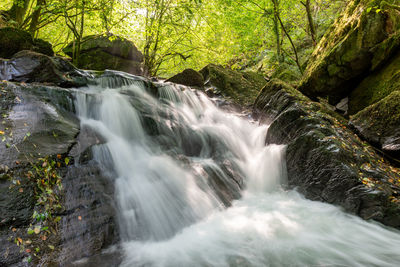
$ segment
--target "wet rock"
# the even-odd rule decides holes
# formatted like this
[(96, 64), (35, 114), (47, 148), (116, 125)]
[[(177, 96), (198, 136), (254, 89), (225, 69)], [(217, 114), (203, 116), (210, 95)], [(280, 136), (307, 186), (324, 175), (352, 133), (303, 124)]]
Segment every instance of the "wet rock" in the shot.
[[(99, 71), (109, 69), (117, 70), (126, 72), (137, 75), (143, 75), (147, 74), (143, 64), (143, 55), (136, 47), (133, 42), (121, 37), (112, 35), (93, 35), (84, 37), (82, 41), (80, 53), (77, 66), (84, 69), (99, 70)], [(71, 57), (73, 53), (73, 43), (71, 43), (62, 51)]]
[(393, 168), (367, 144), (363, 142), (346, 127), (347, 122), (332, 110), (320, 103), (313, 102), (293, 88), (281, 81), (273, 80), (264, 87), (255, 104), (255, 109), (261, 110), (267, 117), (272, 122), (267, 135), (266, 143), (287, 144), (286, 156), (287, 160), (288, 184), (289, 188), (295, 188), (309, 199), (321, 201), (342, 206), (348, 211), (358, 215), (365, 219), (373, 219), (391, 226), (400, 228), (400, 206), (397, 200), (399, 196), (396, 189), (399, 185), (394, 185), (395, 179), (400, 178), (398, 170)]
[(183, 72), (179, 73), (165, 81), (169, 82), (176, 83), (188, 86), (197, 87), (203, 87), (204, 85), (204, 79), (201, 73), (198, 72), (192, 69), (185, 69)]
[(60, 223), (60, 246), (61, 250), (58, 255), (57, 260), (60, 264), (71, 262), (96, 255), (105, 249), (119, 241), (119, 235), (116, 222), (116, 210), (113, 198), (114, 190), (114, 181), (106, 175), (108, 172), (100, 166), (93, 162), (88, 162), (87, 164), (69, 167), (63, 181), (65, 190), (64, 199), (64, 203), (65, 211)]
[(209, 64), (199, 72), (203, 75), (205, 82), (206, 80), (205, 86), (215, 88), (214, 91), (218, 91), (225, 97), (232, 100), (237, 103), (242, 105), (249, 106), (253, 103), (258, 93), (261, 89), (266, 83), (266, 81), (262, 75), (254, 72), (240, 72), (218, 66), (217, 65)]
[(319, 43), (311, 57), (303, 78), (298, 89), (308, 96), (314, 99), (317, 97), (328, 97), (331, 104), (336, 104), (344, 97), (348, 96), (355, 87), (369, 72), (390, 58), (392, 52), (399, 47), (399, 42), (388, 41), (395, 32), (400, 29), (400, 18), (399, 11), (382, 4), (386, 1), (366, 0), (353, 0), (348, 3), (346, 11), (339, 18)]
[(33, 39), (29, 33), (19, 29), (8, 27), (0, 28), (0, 58), (5, 58), (9, 59), (16, 53), (23, 50), (29, 50), (41, 53), (49, 56), (53, 56), (54, 54), (51, 44), (46, 41), (39, 39)]
[(25, 50), (17, 53), (9, 60), (0, 60), (0, 79), (3, 80), (23, 82), (37, 82), (48, 83), (64, 87), (77, 87), (85, 85), (88, 79), (92, 76), (77, 69), (70, 63), (59, 57), (51, 57), (38, 53)]
[[(102, 137), (85, 128), (81, 130), (78, 119), (74, 116), (73, 95), (69, 89), (39, 85), (19, 85), (8, 82), (1, 82), (0, 86), (5, 95), (0, 102), (4, 122), (0, 126), (0, 130), (4, 132), (5, 142), (0, 142), (0, 243), (0, 266), (23, 266), (29, 255), (18, 247), (13, 241), (17, 236), (25, 240), (34, 238), (26, 233), (28, 228), (33, 221), (32, 215), (36, 200), (33, 184), (26, 178), (26, 174), (31, 168), (30, 162), (36, 162), (38, 158), (48, 156), (59, 157), (55, 155), (68, 156), (76, 165), (72, 164), (68, 167), (60, 167), (57, 171), (61, 174), (64, 191), (61, 196), (62, 212), (53, 215), (61, 218), (56, 235), (49, 235), (47, 243), (56, 246), (54, 250), (47, 248), (38, 264), (45, 266), (52, 266), (67, 265), (86, 257), (89, 267), (91, 262), (98, 262), (102, 254), (102, 250), (118, 242), (119, 236), (116, 224), (116, 215), (113, 197), (114, 191), (114, 182), (107, 166), (100, 166), (92, 160), (90, 152), (93, 146), (100, 145), (103, 141)], [(21, 186), (15, 187), (12, 180), (21, 180)], [(114, 264), (118, 265), (118, 251), (113, 254), (115, 258)], [(101, 263), (97, 266), (109, 266)]]
[(351, 117), (350, 124), (355, 127), (360, 135), (369, 142), (378, 146), (378, 148), (400, 159), (400, 91), (395, 91), (383, 99), (359, 112), (355, 115)]

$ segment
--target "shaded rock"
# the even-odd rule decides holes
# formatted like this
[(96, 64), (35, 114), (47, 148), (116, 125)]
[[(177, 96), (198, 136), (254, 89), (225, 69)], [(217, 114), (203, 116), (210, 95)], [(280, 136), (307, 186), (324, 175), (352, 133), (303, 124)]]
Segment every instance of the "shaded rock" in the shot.
[[(133, 42), (118, 36), (112, 36), (95, 35), (83, 37), (80, 54), (77, 65), (79, 68), (95, 70), (103, 70), (110, 69), (123, 71), (137, 75), (145, 75), (146, 73), (145, 69), (142, 63), (144, 58), (141, 52), (136, 47)], [(62, 51), (71, 57), (73, 53), (73, 43), (71, 43)]]
[[(52, 250), (45, 246), (41, 248), (42, 258), (36, 264), (47, 266), (67, 265), (82, 258), (87, 258), (87, 266), (91, 266), (91, 262), (98, 262), (102, 250), (118, 242), (119, 236), (116, 224), (116, 215), (113, 197), (114, 191), (114, 182), (106, 166), (100, 166), (91, 160), (91, 150), (92, 146), (100, 145), (103, 141), (100, 136), (87, 129), (80, 130), (79, 120), (74, 115), (73, 95), (69, 89), (39, 85), (20, 85), (2, 82), (0, 86), (3, 92), (0, 104), (2, 111), (4, 123), (0, 125), (0, 130), (5, 132), (6, 142), (0, 142), (0, 161), (2, 165), (0, 169), (0, 243), (0, 266), (22, 266), (29, 255), (18, 247), (15, 243), (8, 240), (11, 235), (12, 241), (18, 236), (24, 240), (35, 238), (27, 234), (27, 230), (32, 222), (32, 214), (36, 201), (34, 190), (34, 186), (25, 175), (31, 168), (29, 162), (35, 162), (40, 157), (60, 155), (69, 156), (72, 162), (81, 162), (76, 165), (72, 164), (68, 167), (61, 167), (56, 170), (61, 174), (64, 189), (61, 197), (63, 211), (52, 216), (61, 216), (57, 235), (49, 234), (46, 243), (54, 245), (56, 249)], [(18, 179), (22, 182), (20, 187), (10, 188), (12, 179)], [(118, 251), (113, 253), (114, 260), (113, 265), (119, 265)], [(103, 263), (97, 266), (110, 266)]]
[(349, 98), (347, 97), (345, 98), (344, 98), (335, 106), (335, 110), (345, 115), (349, 114), (348, 113), (349, 105)]
[(354, 114), (375, 103), (384, 98), (393, 92), (400, 89), (400, 52), (392, 58), (392, 59), (386, 66), (381, 69), (377, 70), (361, 82), (361, 84), (352, 92), (350, 96), (349, 111), (350, 114)]
[[(346, 11), (339, 18), (319, 43), (311, 57), (303, 78), (298, 89), (308, 96), (314, 98), (319, 97), (328, 97), (331, 104), (335, 104), (344, 97), (348, 96), (351, 91), (370, 71), (386, 61), (392, 52), (399, 47), (399, 43), (392, 41), (385, 42), (400, 28), (400, 12), (392, 8), (382, 6), (381, 11), (377, 12), (377, 10), (384, 1), (376, 0), (353, 0), (348, 3)], [(372, 55), (376, 52), (376, 56)]]
[(376, 145), (381, 149), (400, 158), (400, 91), (395, 91), (383, 99), (359, 112), (351, 118), (350, 124), (355, 127), (361, 136), (368, 141)]
[(141, 62), (131, 60), (112, 55), (100, 49), (96, 49), (88, 51), (82, 53), (79, 59), (78, 67), (85, 69), (95, 70), (99, 70), (99, 71), (108, 69), (115, 70), (123, 71), (129, 73), (137, 75), (144, 75), (144, 68)]
[(201, 73), (198, 72), (192, 69), (185, 69), (183, 72), (179, 73), (165, 81), (169, 82), (176, 83), (188, 86), (201, 87), (205, 86), (204, 85), (204, 79)]
[(342, 206), (348, 211), (358, 215), (365, 219), (373, 219), (390, 226), (400, 228), (400, 203), (395, 201), (399, 196), (396, 189), (399, 185), (392, 185), (393, 177), (400, 178), (396, 171), (374, 151), (372, 147), (363, 142), (345, 126), (346, 121), (323, 104), (313, 102), (293, 88), (281, 81), (273, 80), (264, 87), (255, 104), (255, 108), (260, 110), (272, 121), (267, 136), (267, 143), (286, 144), (287, 148), (286, 153), (288, 177), (288, 187), (296, 188), (309, 199), (326, 202)]
[(91, 78), (91, 75), (77, 69), (70, 63), (59, 57), (51, 57), (38, 53), (26, 50), (17, 53), (9, 60), (4, 60), (0, 59), (0, 79), (3, 80), (23, 82), (38, 82), (51, 83), (63, 87), (78, 87), (86, 84), (88, 78)]
[(4, 28), (0, 28), (0, 58), (5, 58), (9, 59), (16, 53), (23, 50), (30, 50), (51, 56), (55, 55), (54, 54), (51, 44), (46, 41), (39, 39), (33, 39), (29, 33), (19, 29), (8, 27)]
[(213, 87), (225, 97), (230, 99), (239, 104), (249, 106), (253, 103), (262, 87), (266, 84), (266, 81), (262, 75), (254, 72), (240, 72), (218, 66), (213, 64), (209, 64), (199, 72), (203, 75), (206, 82), (206, 87)]

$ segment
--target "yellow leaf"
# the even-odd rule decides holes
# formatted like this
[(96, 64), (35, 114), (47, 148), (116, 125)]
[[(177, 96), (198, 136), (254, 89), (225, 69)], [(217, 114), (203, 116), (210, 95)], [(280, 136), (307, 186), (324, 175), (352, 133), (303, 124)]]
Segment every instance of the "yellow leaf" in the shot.
[(37, 234), (41, 233), (40, 232), (40, 227), (35, 227), (34, 229), (34, 233)]
[(0, 131), (0, 135), (4, 135), (6, 133), (4, 131)]

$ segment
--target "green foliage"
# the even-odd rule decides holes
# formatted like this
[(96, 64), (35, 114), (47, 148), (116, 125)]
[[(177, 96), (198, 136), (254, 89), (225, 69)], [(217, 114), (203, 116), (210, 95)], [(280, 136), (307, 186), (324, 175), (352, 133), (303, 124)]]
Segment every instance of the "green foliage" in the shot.
[[(56, 53), (63, 54), (62, 49), (72, 41), (76, 41), (76, 53), (79, 54), (80, 41), (84, 36), (110, 33), (124, 37), (135, 42), (145, 56), (145, 62), (152, 75), (170, 75), (186, 68), (199, 69), (209, 63), (221, 64), (236, 69), (251, 68), (268, 72), (275, 61), (285, 61), (290, 64), (296, 63), (292, 45), (288, 40), (289, 35), (298, 51), (299, 63), (304, 64), (308, 58), (313, 41), (310, 36), (306, 10), (299, 0), (280, 1), (276, 0), (141, 0), (134, 1), (122, 0), (49, 0), (39, 6), (40, 0), (31, 0), (31, 4), (21, 28), (29, 29), (32, 22), (32, 15), (36, 10), (41, 12), (34, 34), (52, 43)], [(317, 39), (320, 39), (335, 18), (337, 14), (346, 4), (346, 0), (315, 0), (310, 2), (312, 14), (315, 24)], [(0, 9), (7, 10), (12, 4), (13, 0), (7, 0), (0, 4)], [(285, 34), (276, 19), (275, 13), (277, 11), (288, 34)], [(277, 55), (277, 36), (281, 47), (281, 55)]]

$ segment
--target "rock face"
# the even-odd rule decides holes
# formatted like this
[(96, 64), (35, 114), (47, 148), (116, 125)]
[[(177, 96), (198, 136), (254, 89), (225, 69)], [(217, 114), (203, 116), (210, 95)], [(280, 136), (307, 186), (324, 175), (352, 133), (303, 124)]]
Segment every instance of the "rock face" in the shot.
[(224, 97), (229, 98), (235, 102), (239, 104), (249, 106), (253, 104), (256, 97), (258, 93), (261, 89), (266, 83), (266, 81), (262, 75), (254, 72), (240, 72), (232, 70), (215, 65), (210, 64), (203, 68), (200, 72), (203, 76), (206, 82), (206, 87), (210, 87), (217, 91), (217, 93), (221, 93)]
[(304, 76), (298, 89), (308, 96), (313, 98), (320, 97), (328, 97), (331, 104), (336, 104), (343, 98), (347, 96), (368, 73), (385, 63), (393, 54), (400, 45), (397, 38), (392, 37), (400, 28), (400, 12), (384, 4), (385, 1), (375, 0), (353, 0), (348, 3), (346, 11), (338, 19), (332, 27), (320, 42), (311, 57)]
[(399, 170), (392, 168), (368, 145), (360, 140), (356, 135), (346, 128), (346, 121), (338, 115), (320, 103), (313, 102), (292, 87), (278, 80), (273, 80), (263, 88), (255, 103), (255, 109), (262, 112), (271, 123), (267, 137), (267, 143), (287, 144), (287, 159), (288, 185), (291, 189), (295, 187), (309, 199), (322, 201), (342, 206), (348, 211), (358, 215), (365, 219), (373, 219), (390, 226), (400, 228), (400, 211), (399, 196), (396, 188), (398, 188)]
[[(46, 266), (70, 263), (88, 256), (88, 267), (92, 257), (97, 257), (101, 250), (110, 246), (118, 241), (119, 236), (115, 221), (116, 215), (113, 198), (114, 188), (114, 181), (108, 176), (106, 170), (91, 160), (90, 147), (101, 145), (102, 139), (86, 129), (80, 129), (80, 124), (74, 113), (73, 94), (67, 89), (37, 85), (16, 85), (12, 83), (0, 83), (2, 94), (0, 105), (2, 111), (4, 123), (0, 125), (1, 135), (6, 140), (0, 143), (0, 266), (23, 266), (29, 255), (23, 248), (22, 252), (13, 241), (17, 237), (27, 240), (31, 240), (35, 246), (39, 246), (43, 257), (37, 263), (34, 258), (34, 264)], [(28, 235), (27, 230), (30, 225), (36, 223), (32, 217), (32, 213), (36, 204), (35, 183), (31, 182), (26, 174), (32, 167), (29, 162), (33, 162), (40, 157), (51, 156), (55, 157), (69, 157), (72, 163), (79, 158), (79, 167), (70, 164), (66, 166), (60, 166), (57, 171), (62, 175), (63, 190), (61, 203), (63, 208), (58, 214), (52, 214), (60, 217), (57, 234), (49, 233), (46, 240), (39, 239), (39, 235)], [(35, 247), (24, 242), (25, 248), (34, 251)], [(19, 180), (21, 185), (14, 187), (13, 180)], [(118, 261), (118, 256), (113, 255), (113, 260)], [(55, 246), (54, 250), (50, 249), (48, 245)], [(118, 262), (109, 263), (111, 265), (118, 265)]]
[[(143, 63), (143, 55), (136, 47), (133, 42), (118, 36), (97, 36), (86, 36), (82, 41), (80, 54), (77, 67), (85, 69), (96, 70), (102, 71), (108, 69), (123, 71), (136, 75), (145, 75), (146, 73)], [(73, 45), (71, 42), (63, 51), (72, 58), (73, 55)]]
[(169, 82), (176, 83), (192, 87), (203, 87), (204, 85), (204, 79), (202, 74), (192, 69), (185, 69), (183, 72), (179, 73), (165, 81)]
[(351, 117), (350, 124), (355, 127), (361, 136), (381, 149), (389, 153), (398, 157), (400, 156), (400, 91), (395, 91), (388, 96), (376, 103), (368, 107)]
[(54, 54), (51, 44), (43, 40), (39, 39), (33, 39), (31, 35), (27, 32), (15, 28), (7, 27), (5, 28), (0, 28), (0, 58), (5, 58), (9, 59), (16, 53), (23, 50), (29, 50), (44, 54), (49, 56), (53, 56)]
[(71, 87), (83, 85), (87, 82), (87, 79), (90, 75), (77, 69), (70, 63), (59, 57), (51, 57), (38, 53), (26, 50), (23, 50), (14, 55), (10, 60), (4, 60), (0, 59), (0, 79), (3, 80), (23, 82), (45, 82), (64, 87)]
[(375, 103), (384, 98), (393, 92), (400, 90), (400, 52), (398, 52), (387, 65), (382, 68), (374, 72), (364, 80), (362, 82), (350, 95), (349, 110), (349, 114), (354, 114)]

